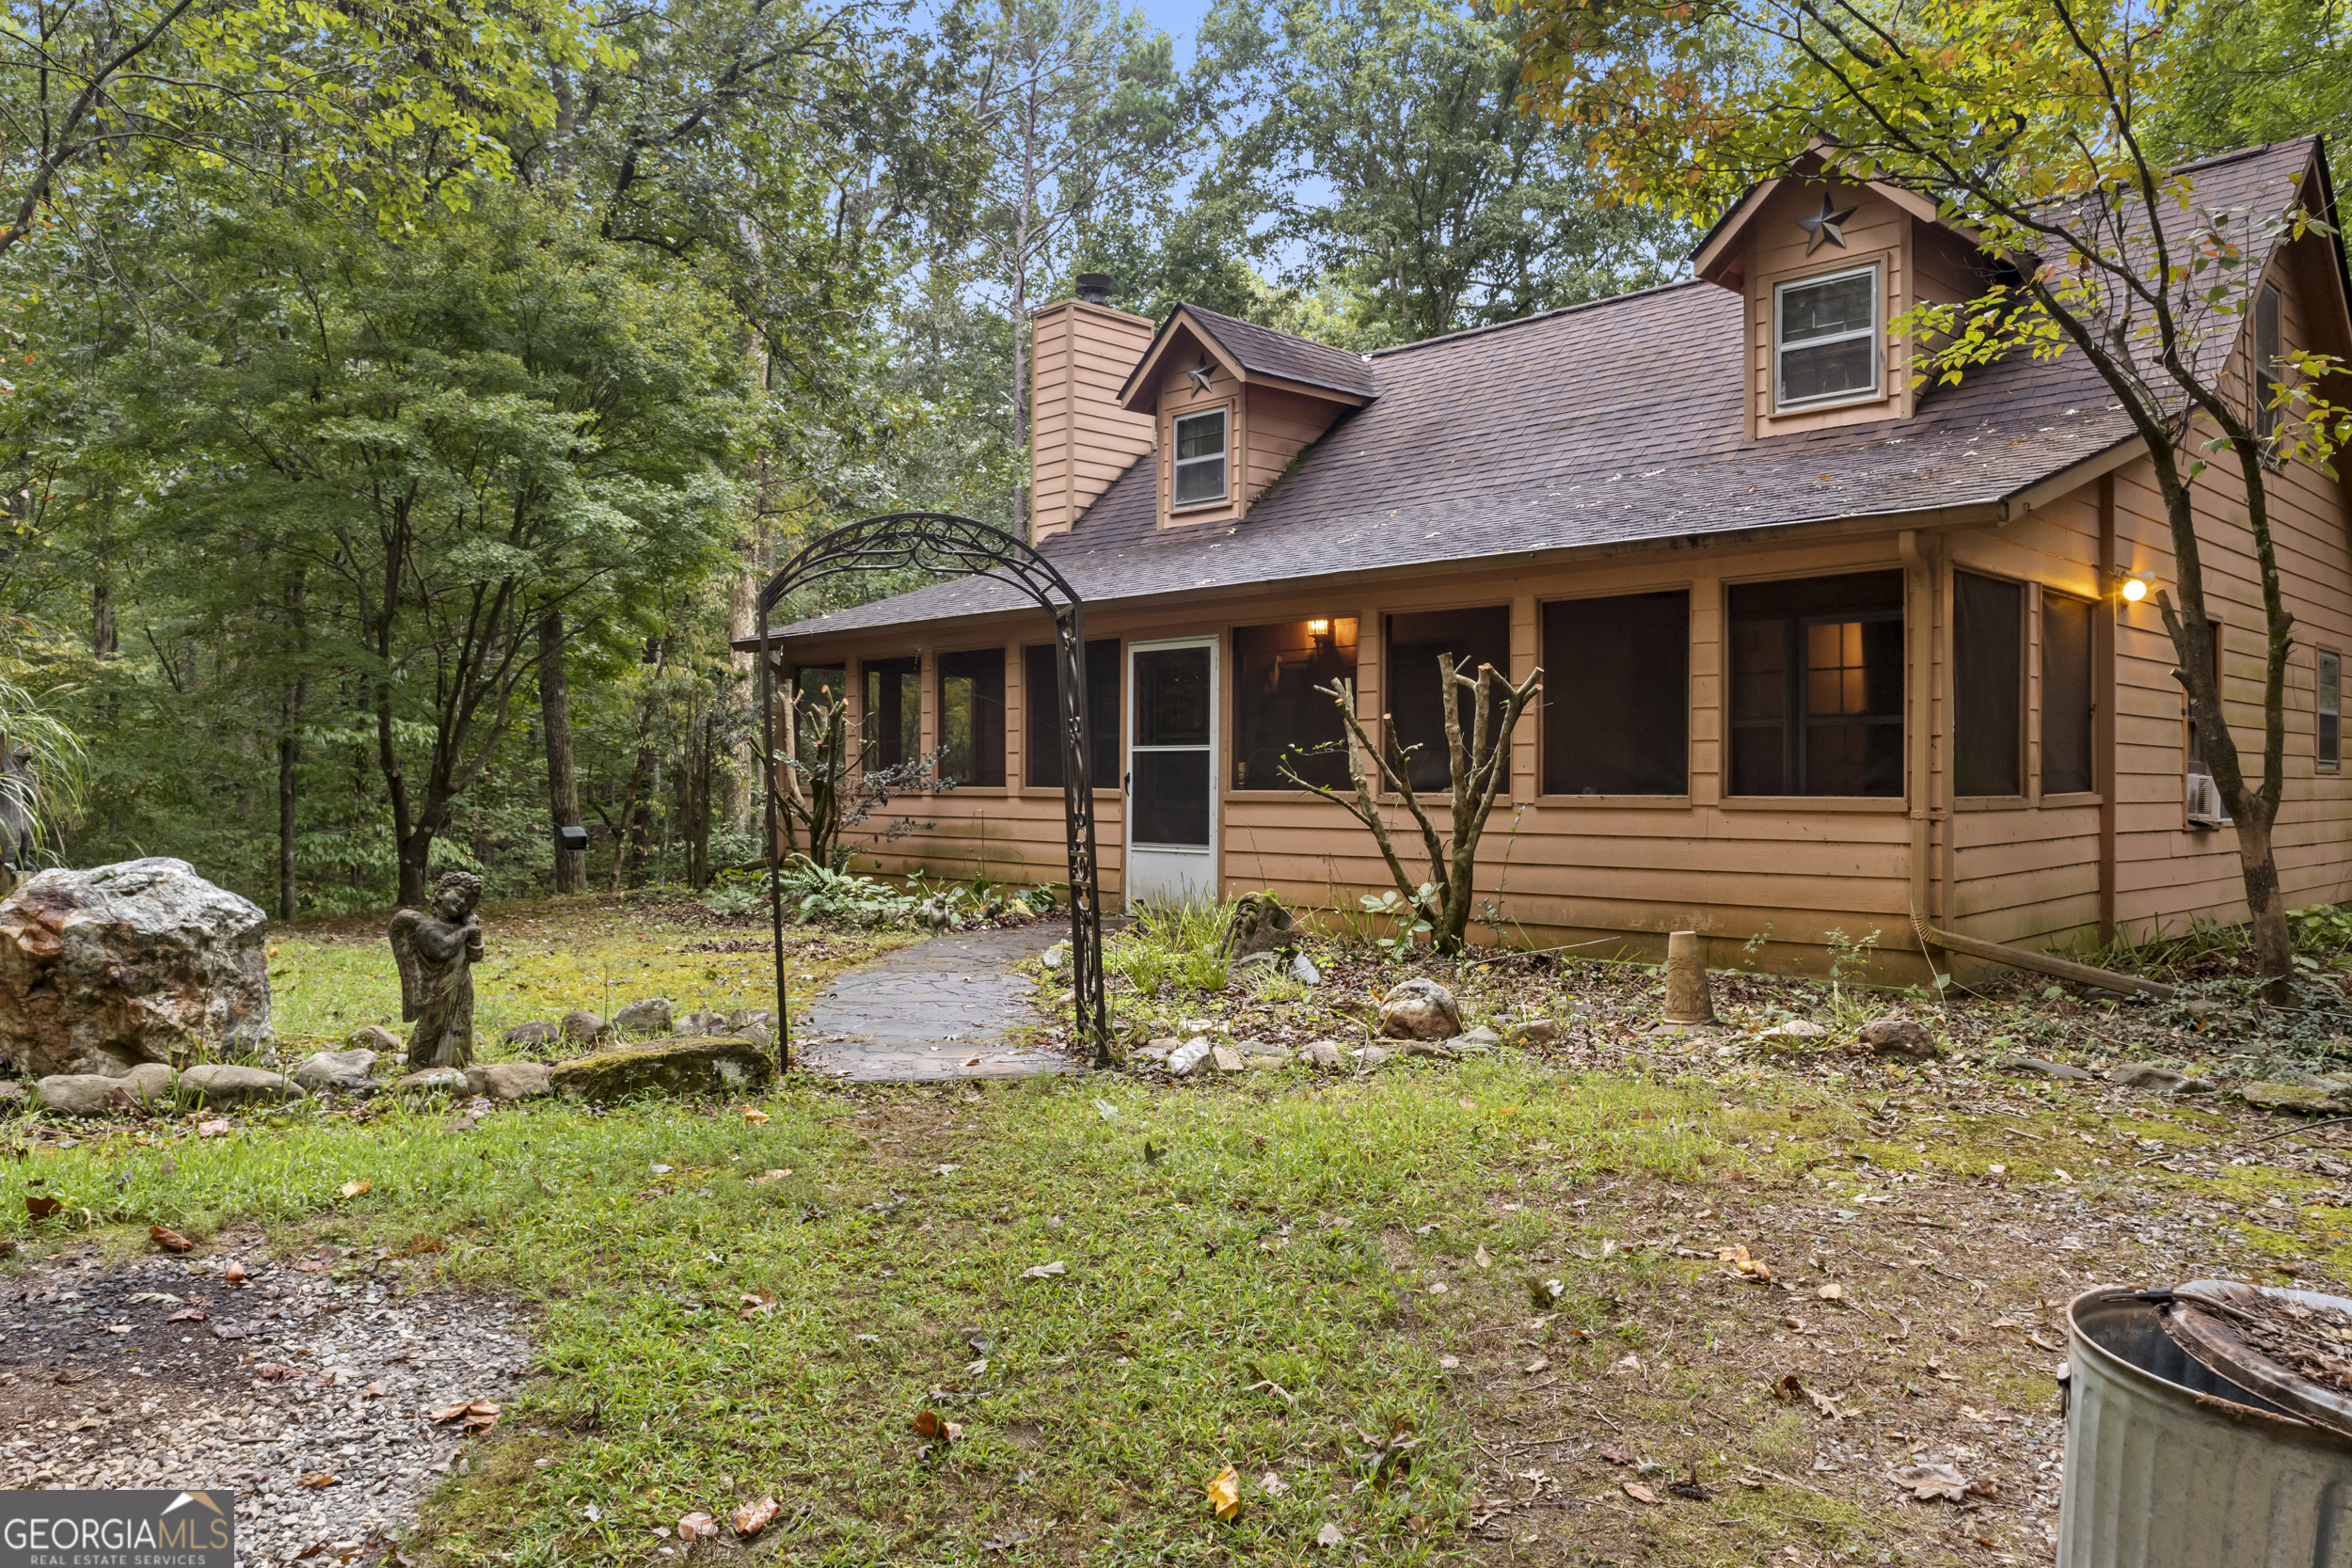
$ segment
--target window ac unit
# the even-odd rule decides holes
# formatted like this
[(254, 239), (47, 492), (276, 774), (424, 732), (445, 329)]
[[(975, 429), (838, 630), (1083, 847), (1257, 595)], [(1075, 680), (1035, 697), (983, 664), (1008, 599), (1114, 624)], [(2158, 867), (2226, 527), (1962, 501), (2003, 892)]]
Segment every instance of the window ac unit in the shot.
[(2215, 782), (2210, 775), (2191, 773), (2185, 776), (2186, 818), (2191, 825), (2213, 828), (2227, 824), (2232, 820), (2225, 812)]

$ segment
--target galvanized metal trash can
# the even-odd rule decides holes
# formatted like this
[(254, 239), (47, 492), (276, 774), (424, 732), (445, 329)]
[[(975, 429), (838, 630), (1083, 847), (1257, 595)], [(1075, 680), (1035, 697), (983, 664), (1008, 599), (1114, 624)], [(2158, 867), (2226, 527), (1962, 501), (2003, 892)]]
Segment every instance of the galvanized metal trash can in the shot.
[(2077, 1296), (2068, 1307), (2067, 1410), (2058, 1568), (2352, 1568), (2352, 1436), (2296, 1414), (2201, 1362), (2165, 1330), (2163, 1304), (2171, 1294), (2105, 1287)]

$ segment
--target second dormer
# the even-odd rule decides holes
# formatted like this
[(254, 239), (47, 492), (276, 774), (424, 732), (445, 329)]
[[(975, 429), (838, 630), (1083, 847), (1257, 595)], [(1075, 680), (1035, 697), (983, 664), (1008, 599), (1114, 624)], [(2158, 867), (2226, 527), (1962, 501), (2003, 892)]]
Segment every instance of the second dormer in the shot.
[(1121, 409), (1154, 420), (1158, 527), (1176, 528), (1239, 520), (1298, 454), (1349, 412), (1373, 401), (1377, 391), (1372, 365), (1362, 356), (1189, 305), (1181, 305), (1166, 320), (1119, 392)]
[(1753, 189), (1714, 229), (1692, 255), (1694, 275), (1742, 295), (1747, 433), (1751, 439), (1912, 417), (1917, 397), (1912, 386), (1917, 340), (1899, 326), (1905, 313), (1921, 303), (1961, 304), (1983, 293), (1985, 261), (1969, 237), (1938, 217), (1932, 203), (1889, 186), (1838, 180), (1823, 169), (1823, 178), (1772, 180)]

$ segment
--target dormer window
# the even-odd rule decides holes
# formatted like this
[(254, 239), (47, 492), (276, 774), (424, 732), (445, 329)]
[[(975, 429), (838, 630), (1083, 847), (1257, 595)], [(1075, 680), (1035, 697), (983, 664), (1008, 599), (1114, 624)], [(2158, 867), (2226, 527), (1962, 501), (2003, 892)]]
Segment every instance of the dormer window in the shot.
[(1227, 451), (1228, 448), (1228, 411), (1221, 409), (1177, 418), (1174, 421), (1173, 502), (1177, 509), (1224, 501), (1228, 495)]
[(1775, 285), (1773, 302), (1775, 412), (1876, 397), (1881, 389), (1882, 360), (1878, 267), (1867, 267)]

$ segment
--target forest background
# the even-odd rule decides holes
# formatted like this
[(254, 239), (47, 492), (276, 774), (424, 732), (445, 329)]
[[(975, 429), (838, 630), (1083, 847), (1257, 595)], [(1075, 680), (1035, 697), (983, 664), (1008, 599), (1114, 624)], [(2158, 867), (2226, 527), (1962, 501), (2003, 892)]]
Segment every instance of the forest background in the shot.
[[(40, 858), (79, 864), (170, 853), (286, 918), (419, 901), (429, 871), (463, 865), (502, 895), (707, 879), (757, 857), (750, 663), (730, 651), (760, 578), (824, 531), (881, 511), (934, 509), (1025, 528), (1026, 317), (1086, 271), (1109, 274), (1116, 305), (1160, 319), (1181, 299), (1358, 350), (1530, 314), (1681, 277), (1688, 225), (1605, 200), (1577, 129), (1525, 112), (1518, 13), (1403, 0), (1216, 0), (1196, 19), (1069, 0), (574, 3), (6, 0), (0, 52), (0, 687), (22, 732), (79, 736), (87, 767)], [(2317, 131), (2352, 149), (2352, 19), (2335, 3), (2204, 3), (2150, 10), (2165, 94), (2153, 152), (2173, 160)], [(586, 856), (554, 855), (551, 823), (589, 827)], [(835, 580), (837, 595), (912, 585)], [(1727, 36), (1721, 69), (1751, 70)]]

